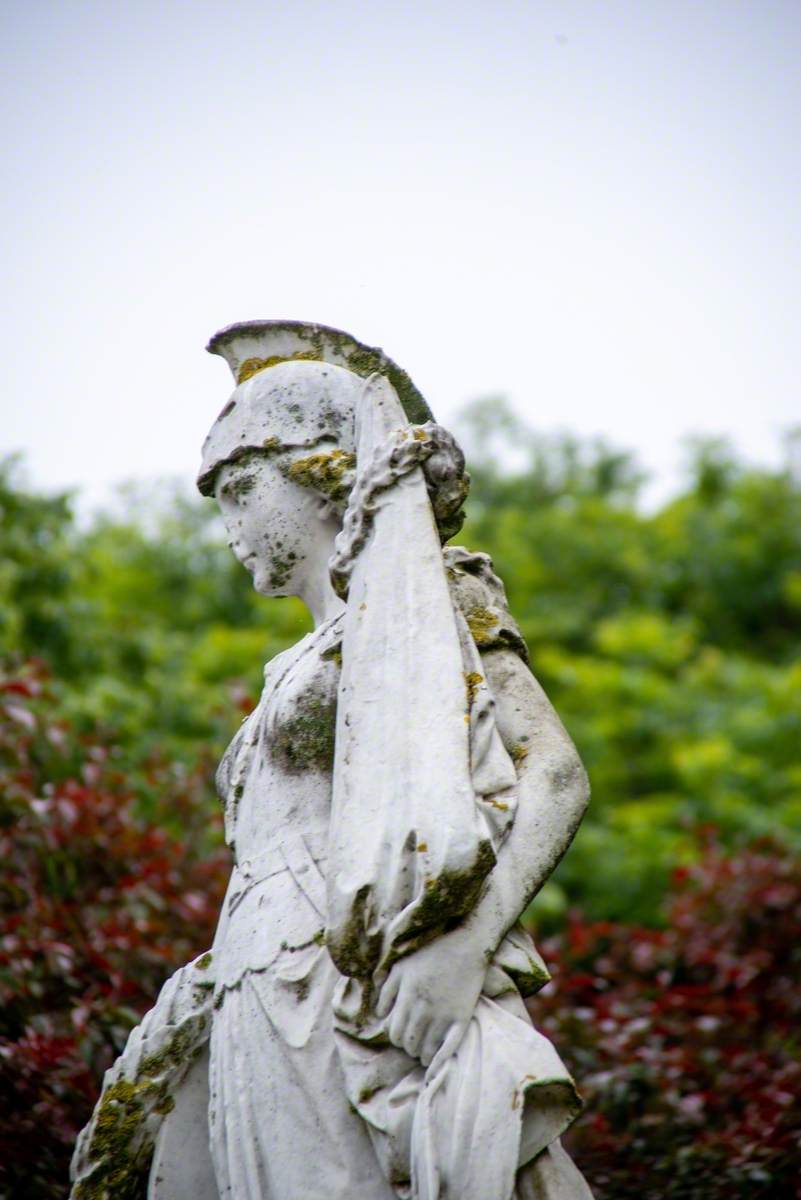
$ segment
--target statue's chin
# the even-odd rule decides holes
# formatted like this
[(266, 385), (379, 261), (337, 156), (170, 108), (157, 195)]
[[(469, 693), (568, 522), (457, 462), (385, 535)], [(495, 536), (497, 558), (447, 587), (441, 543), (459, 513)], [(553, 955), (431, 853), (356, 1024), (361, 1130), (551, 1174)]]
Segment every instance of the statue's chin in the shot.
[(259, 595), (269, 598), (278, 598), (285, 597), (291, 594), (286, 580), (276, 580), (267, 569), (257, 566), (253, 573), (253, 588)]

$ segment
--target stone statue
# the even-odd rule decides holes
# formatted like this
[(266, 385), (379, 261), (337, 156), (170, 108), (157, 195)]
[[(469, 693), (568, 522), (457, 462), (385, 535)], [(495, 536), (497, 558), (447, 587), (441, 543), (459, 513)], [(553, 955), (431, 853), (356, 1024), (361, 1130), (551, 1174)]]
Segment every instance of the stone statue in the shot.
[(468, 482), (461, 453), (403, 371), (381, 353), (334, 329), (293, 322), (252, 322), (218, 332), (207, 348), (227, 359), (238, 385), (206, 439), (198, 488), (218, 501), (233, 550), (263, 596), (299, 595), (314, 616), (314, 631), (266, 665), (262, 698), (230, 744), (216, 776), (234, 866), (213, 947), (172, 976), (104, 1080), (102, 1095), (73, 1155), (73, 1199), (228, 1200), (587, 1200), (592, 1193), (558, 1141), (580, 1108), (573, 1082), (551, 1044), (533, 1026), (522, 1000), (548, 982), (548, 972), (518, 917), (566, 852), (589, 798), (586, 777), (573, 745), (528, 668), (526, 650), (488, 556), (441, 545), (458, 530)]

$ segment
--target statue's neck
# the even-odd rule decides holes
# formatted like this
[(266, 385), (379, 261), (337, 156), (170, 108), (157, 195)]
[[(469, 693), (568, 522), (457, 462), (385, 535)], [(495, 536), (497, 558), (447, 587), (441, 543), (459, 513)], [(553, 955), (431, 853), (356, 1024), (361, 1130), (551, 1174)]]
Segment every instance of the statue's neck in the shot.
[(335, 592), (332, 586), (326, 561), (324, 570), (314, 574), (300, 583), (297, 594), (310, 610), (316, 629), (331, 620), (341, 613), (345, 607), (345, 603)]
[(316, 628), (330, 621), (344, 610), (346, 604), (336, 593), (331, 581), (329, 563), (334, 551), (334, 542), (339, 529), (339, 524), (332, 521), (325, 527), (318, 529), (313, 550), (303, 564), (304, 569), (295, 577), (295, 594), (305, 603), (311, 614)]

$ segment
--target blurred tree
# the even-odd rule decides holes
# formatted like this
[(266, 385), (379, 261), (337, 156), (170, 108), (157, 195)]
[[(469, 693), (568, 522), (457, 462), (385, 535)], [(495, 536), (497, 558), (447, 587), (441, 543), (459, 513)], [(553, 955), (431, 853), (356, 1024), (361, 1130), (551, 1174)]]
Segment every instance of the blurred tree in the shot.
[(464, 539), (491, 552), (532, 653), (533, 667), (575, 739), (591, 776), (594, 802), (570, 854), (533, 909), (559, 918), (570, 899), (598, 916), (656, 921), (670, 866), (694, 857), (698, 824), (715, 824), (729, 844), (770, 831), (799, 844), (801, 809), (801, 479), (793, 467), (791, 440), (787, 466), (774, 470), (746, 468), (724, 441), (696, 442), (690, 449), (688, 490), (650, 515), (635, 504), (642, 476), (630, 460), (596, 443), (579, 448), (572, 438), (540, 440), (520, 426), (510, 411), (487, 402), (469, 408), (463, 418), (465, 444), (476, 446), (474, 487)]
[[(597, 916), (655, 921), (670, 866), (694, 857), (698, 824), (714, 824), (728, 844), (769, 831), (796, 841), (801, 827), (801, 666), (801, 483), (790, 437), (785, 467), (750, 469), (721, 441), (696, 441), (689, 448), (687, 486), (681, 495), (648, 514), (637, 503), (642, 474), (630, 456), (598, 442), (535, 435), (499, 400), (486, 400), (468, 407), (459, 424), (474, 480), (464, 541), (492, 555), (531, 650), (534, 668), (577, 743), (592, 780), (594, 801), (573, 849), (534, 909), (558, 917), (569, 901)], [(25, 489), (13, 464), (0, 471), (1, 651), (39, 654), (49, 662), (63, 712), (80, 730), (113, 730), (117, 755), (147, 814), (156, 816), (161, 806), (145, 764), (155, 755), (191, 766), (200, 750), (217, 756), (259, 689), (263, 662), (305, 632), (309, 621), (297, 601), (262, 602), (226, 547), (213, 504), (189, 499), (175, 486), (121, 491), (113, 512), (76, 526), (67, 497), (44, 498)]]
[[(615, 1172), (615, 1162), (640, 1163), (665, 1196), (792, 1195), (771, 1189), (762, 1153), (742, 1152), (743, 1138), (763, 1139), (787, 1179), (788, 1146), (796, 1133), (785, 1112), (791, 1072), (784, 1031), (779, 1049), (758, 1040), (759, 1010), (731, 979), (693, 991), (703, 963), (717, 972), (731, 958), (720, 940), (704, 949), (705, 922), (724, 933), (726, 905), (731, 907), (734, 941), (760, 940), (750, 965), (773, 964), (784, 1004), (797, 950), (797, 883), (786, 905), (790, 852), (801, 845), (801, 482), (797, 439), (788, 438), (785, 467), (749, 468), (722, 442), (693, 445), (684, 492), (652, 514), (637, 506), (641, 474), (630, 456), (596, 442), (533, 435), (503, 404), (486, 401), (468, 410), (461, 423), (475, 481), (464, 542), (491, 554), (532, 653), (533, 666), (577, 744), (594, 786), (591, 809), (567, 858), (526, 915), (540, 933), (564, 928), (569, 909), (583, 908), (593, 927), (572, 915), (567, 943), (569, 1006), (551, 1012), (553, 1023), (587, 1020), (586, 1049), (595, 1124), (580, 1142), (600, 1196), (648, 1195)], [(93, 1099), (98, 1075), (163, 977), (208, 939), (226, 869), (211, 778), (215, 761), (260, 689), (263, 663), (308, 630), (308, 616), (295, 600), (263, 603), (226, 547), (212, 504), (189, 499), (175, 486), (121, 491), (112, 512), (76, 523), (69, 495), (40, 496), (24, 484), (17, 462), (0, 463), (0, 655), (8, 669), (0, 681), (0, 837), (9, 869), (0, 895), (0, 1193), (13, 1197), (60, 1196), (70, 1144)], [(712, 825), (727, 852), (767, 832), (775, 839), (771, 853), (735, 859), (756, 884), (740, 894), (722, 856), (705, 862), (698, 829)], [(699, 863), (701, 900), (683, 926), (681, 904), (669, 913), (682, 932), (663, 932), (665, 891), (673, 870)], [(687, 1067), (676, 1047), (712, 1031), (713, 1017), (724, 1031), (745, 1018), (754, 1053), (738, 1060), (726, 1034)], [(630, 1074), (607, 1076), (609, 1021), (615, 1023), (614, 1055), (639, 1064)], [(699, 1111), (712, 1130), (701, 1159), (691, 1153)], [(707, 1076), (726, 1067), (727, 1100), (711, 1094)], [(585, 1045), (571, 1030), (558, 1032), (559, 1045)], [(27, 1169), (12, 1185), (9, 1171), (22, 1153)], [(735, 1099), (758, 1080), (751, 1109)], [(769, 945), (772, 922), (785, 939), (776, 951)]]

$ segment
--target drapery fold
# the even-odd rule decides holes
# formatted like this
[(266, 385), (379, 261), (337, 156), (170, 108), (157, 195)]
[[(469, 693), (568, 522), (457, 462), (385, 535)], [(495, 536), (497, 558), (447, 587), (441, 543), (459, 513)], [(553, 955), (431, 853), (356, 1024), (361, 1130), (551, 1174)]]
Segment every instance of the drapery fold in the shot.
[(372, 376), (366, 384), (357, 415), (357, 478), (350, 509), (343, 524), (353, 541), (339, 689), (328, 870), (328, 919), (326, 942), (338, 969), (346, 975), (364, 979), (441, 933), (471, 909), (495, 860), (497, 821), (479, 801), (471, 761), (471, 745), (481, 746), (482, 788), (509, 789), (515, 785), (515, 770), (499, 739), (475, 648), (451, 601), (439, 539), (415, 442), (426, 443), (430, 427), (409, 426), (393, 388), (383, 376)]

